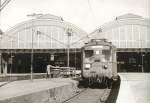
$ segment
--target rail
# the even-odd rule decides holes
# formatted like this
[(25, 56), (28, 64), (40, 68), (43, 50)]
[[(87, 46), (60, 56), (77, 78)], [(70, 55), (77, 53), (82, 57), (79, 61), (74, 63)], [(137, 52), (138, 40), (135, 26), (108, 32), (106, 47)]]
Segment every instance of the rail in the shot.
[(94, 89), (96, 88), (92, 89), (90, 88), (86, 88), (80, 91), (80, 92), (66, 100), (61, 103), (104, 103), (107, 99), (109, 95), (110, 91), (110, 89)]

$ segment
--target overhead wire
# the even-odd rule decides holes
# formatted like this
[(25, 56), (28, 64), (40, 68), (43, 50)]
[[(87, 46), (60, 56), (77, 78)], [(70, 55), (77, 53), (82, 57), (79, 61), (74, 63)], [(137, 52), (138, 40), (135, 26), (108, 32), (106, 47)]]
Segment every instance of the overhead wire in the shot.
[(0, 9), (0, 13), (4, 8), (5, 7), (6, 7), (11, 0), (6, 0), (1, 4)]
[[(88, 5), (92, 15), (93, 15), (94, 19), (93, 17), (94, 23), (94, 24), (98, 23), (96, 22), (96, 18), (93, 11), (90, 1), (91, 0), (88, 0)], [(79, 41), (85, 40), (85, 38), (89, 39), (91, 37), (88, 37), (94, 34), (89, 34), (91, 35), (87, 35), (72, 43), (71, 45), (73, 45), (77, 43), (79, 43)]]
[(52, 37), (51, 37), (47, 34), (40, 31), (37, 31), (37, 33), (42, 34), (48, 37), (49, 38), (53, 39), (55, 41), (64, 46), (65, 45), (66, 46), (68, 45), (64, 43)]
[(80, 41), (85, 40), (85, 38), (90, 39), (90, 37), (88, 37), (95, 34), (91, 34), (89, 35), (87, 35), (74, 42), (70, 45), (73, 45), (79, 42)]
[(93, 17), (94, 23), (96, 27), (97, 22), (95, 14), (94, 14), (92, 6), (90, 0), (88, 0), (88, 5), (90, 10)]
[[(52, 39), (60, 44), (64, 46), (66, 46), (68, 45), (54, 38), (49, 36), (49, 35), (44, 33), (40, 31), (36, 31), (36, 32), (44, 35), (47, 36), (47, 37)], [(19, 40), (18, 39), (14, 37), (14, 36), (7, 35), (3, 35), (3, 37), (1, 38), (7, 37), (11, 39), (15, 42), (16, 42)], [(21, 39), (19, 39), (20, 41), (24, 41)], [(34, 31), (35, 33), (35, 30)], [(14, 41), (14, 39), (15, 39), (15, 40)]]

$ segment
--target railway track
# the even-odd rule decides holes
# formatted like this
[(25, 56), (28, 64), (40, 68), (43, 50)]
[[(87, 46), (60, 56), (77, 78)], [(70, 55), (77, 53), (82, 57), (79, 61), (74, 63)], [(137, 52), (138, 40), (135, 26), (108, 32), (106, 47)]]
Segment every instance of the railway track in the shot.
[(108, 95), (109, 97), (110, 89), (96, 89), (86, 88), (82, 90), (77, 94), (65, 101), (62, 103), (104, 103), (107, 99)]

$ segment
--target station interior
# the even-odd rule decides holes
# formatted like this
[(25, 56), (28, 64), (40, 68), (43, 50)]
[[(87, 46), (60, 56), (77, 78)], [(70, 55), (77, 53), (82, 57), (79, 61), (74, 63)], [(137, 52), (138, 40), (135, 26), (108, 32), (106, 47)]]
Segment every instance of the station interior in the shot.
[[(130, 52), (119, 52), (117, 53), (117, 57), (118, 65), (117, 63), (118, 72), (142, 72), (142, 67), (144, 72), (150, 72), (149, 67), (150, 69), (150, 64), (148, 63), (150, 60), (150, 53)], [(57, 53), (53, 54), (47, 53), (34, 53), (34, 58), (33, 67), (34, 73), (45, 73), (47, 65), (49, 64), (54, 66), (65, 67), (67, 66), (67, 52), (65, 53)], [(31, 59), (31, 53), (3, 53), (2, 56), (7, 62), (8, 60), (8, 67), (7, 72), (10, 73), (30, 73)], [(70, 53), (70, 55), (71, 60), (70, 61), (70, 66), (73, 67), (74, 67), (78, 70), (80, 70), (81, 66), (81, 52), (74, 52)]]
[[(47, 65), (50, 65), (48, 64), (55, 66), (63, 67), (67, 67), (67, 52), (65, 53), (57, 53), (53, 54), (47, 53), (34, 53), (33, 56), (33, 67), (34, 73), (45, 73), (46, 71)], [(2, 55), (2, 59), (3, 57), (5, 61), (8, 61), (7, 73), (30, 73), (31, 61), (31, 53), (3, 53)], [(74, 52), (70, 53), (70, 67), (74, 67), (79, 70), (81, 67), (81, 53), (77, 52)]]

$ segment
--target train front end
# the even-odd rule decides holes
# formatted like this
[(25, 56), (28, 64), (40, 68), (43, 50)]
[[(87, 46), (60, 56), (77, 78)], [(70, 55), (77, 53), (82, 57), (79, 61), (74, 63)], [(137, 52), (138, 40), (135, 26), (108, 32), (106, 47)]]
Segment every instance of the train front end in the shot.
[(83, 58), (82, 73), (82, 77), (90, 82), (94, 83), (95, 82), (106, 82), (106, 80), (111, 79), (115, 76), (117, 75), (116, 58), (115, 48), (110, 42), (106, 42), (106, 40), (101, 40), (97, 41), (92, 41), (85, 45), (82, 50)]

